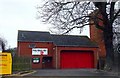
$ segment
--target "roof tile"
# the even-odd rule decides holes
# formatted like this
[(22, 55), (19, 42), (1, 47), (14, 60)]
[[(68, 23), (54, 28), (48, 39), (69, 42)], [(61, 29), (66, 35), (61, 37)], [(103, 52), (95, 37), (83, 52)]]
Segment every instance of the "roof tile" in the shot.
[(72, 35), (57, 35), (51, 34), (48, 32), (34, 31), (27, 31), (19, 30), (18, 33), (18, 41), (22, 41), (27, 42), (25, 41), (30, 42), (52, 42), (57, 46), (74, 46), (89, 47), (97, 47), (97, 45), (92, 42), (87, 36)]

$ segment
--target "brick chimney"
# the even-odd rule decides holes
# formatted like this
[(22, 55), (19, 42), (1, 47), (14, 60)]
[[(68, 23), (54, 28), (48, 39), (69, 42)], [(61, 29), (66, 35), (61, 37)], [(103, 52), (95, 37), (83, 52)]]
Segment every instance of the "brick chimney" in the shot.
[[(95, 25), (90, 25), (89, 29), (90, 27), (90, 37), (91, 41), (92, 41), (98, 44), (99, 50), (99, 56), (104, 58), (106, 56), (106, 52), (104, 42), (103, 35), (103, 31), (95, 27)], [(99, 21), (99, 25), (102, 26), (103, 24), (103, 23), (100, 19)], [(102, 17), (99, 13), (98, 16), (99, 18), (103, 18)], [(94, 20), (89, 21), (92, 23), (93, 21)], [(94, 14), (95, 10), (93, 13), (90, 14)], [(96, 11), (97, 11), (97, 10), (96, 9)]]

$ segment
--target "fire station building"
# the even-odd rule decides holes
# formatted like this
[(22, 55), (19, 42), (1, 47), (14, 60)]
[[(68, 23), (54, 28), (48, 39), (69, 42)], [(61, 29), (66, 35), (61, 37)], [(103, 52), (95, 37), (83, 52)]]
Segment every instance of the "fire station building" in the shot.
[(62, 69), (80, 68), (96, 68), (97, 64), (98, 56), (98, 46), (90, 40), (87, 36), (73, 35), (60, 35), (50, 34), (49, 32), (35, 31), (31, 31), (19, 30), (18, 33), (18, 54), (19, 56), (30, 57), (32, 62), (31, 63), (33, 69), (51, 68)]

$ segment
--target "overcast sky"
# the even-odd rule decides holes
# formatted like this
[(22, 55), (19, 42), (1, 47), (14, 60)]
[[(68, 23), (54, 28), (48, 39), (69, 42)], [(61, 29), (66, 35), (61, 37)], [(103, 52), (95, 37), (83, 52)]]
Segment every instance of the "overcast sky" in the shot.
[[(51, 25), (45, 24), (44, 24), (38, 20), (36, 18), (36, 14), (37, 10), (36, 7), (38, 4), (39, 6), (42, 1), (43, 0), (41, 0), (0, 0), (0, 37), (4, 37), (7, 41), (9, 47), (17, 47), (17, 38), (18, 30), (24, 30), (39, 31), (49, 31), (49, 26)], [(85, 35), (89, 35), (87, 31), (87, 34), (85, 30), (84, 32), (82, 33)], [(79, 33), (79, 32), (73, 34), (75, 34), (75, 35)], [(86, 30), (88, 31), (89, 30), (85, 29)]]

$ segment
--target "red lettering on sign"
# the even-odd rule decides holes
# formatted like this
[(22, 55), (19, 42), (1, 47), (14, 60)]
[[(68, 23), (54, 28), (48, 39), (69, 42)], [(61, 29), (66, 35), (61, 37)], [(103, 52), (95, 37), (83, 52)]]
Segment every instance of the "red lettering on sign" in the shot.
[(45, 52), (41, 51), (41, 55), (45, 54), (43, 53)]
[(0, 64), (0, 66), (7, 66), (7, 64)]

